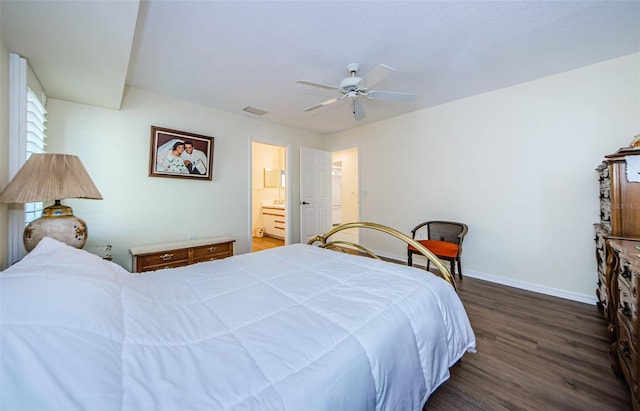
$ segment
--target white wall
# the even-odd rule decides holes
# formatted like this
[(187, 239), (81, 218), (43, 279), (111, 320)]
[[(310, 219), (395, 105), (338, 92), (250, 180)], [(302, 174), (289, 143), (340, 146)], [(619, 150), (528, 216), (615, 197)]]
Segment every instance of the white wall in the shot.
[[(635, 54), (549, 77), (328, 136), (327, 149), (358, 145), (360, 156), (360, 220), (379, 222), (408, 233), (418, 222), (434, 219), (457, 220), (469, 224), (469, 232), (464, 242), (463, 271), (468, 275), (585, 301), (594, 301), (596, 278), (593, 224), (599, 221), (598, 182), (595, 168), (605, 156), (628, 144), (640, 130), (640, 54)], [(401, 244), (363, 236), (370, 247), (392, 257), (405, 260), (407, 255)]]
[[(128, 251), (130, 246), (176, 240), (185, 240), (191, 235), (201, 238), (213, 236), (230, 236), (236, 238), (236, 254), (249, 251), (250, 221), (250, 140), (254, 138), (290, 147), (291, 168), (290, 175), (291, 187), (299, 186), (299, 146), (323, 148), (325, 138), (314, 133), (273, 125), (241, 115), (235, 115), (132, 88), (126, 91), (121, 110), (117, 111), (50, 99), (47, 105), (48, 117), (49, 151), (79, 155), (105, 200), (64, 200), (74, 209), (74, 213), (86, 221), (89, 231), (88, 249), (95, 245), (112, 244), (115, 261), (129, 270), (131, 261)], [(195, 181), (183, 179), (148, 177), (149, 165), (150, 125), (165, 127), (215, 137), (213, 181)], [(299, 242), (299, 210), (294, 206), (292, 212), (292, 242)], [(296, 190), (291, 193), (291, 203), (298, 204), (299, 197)]]

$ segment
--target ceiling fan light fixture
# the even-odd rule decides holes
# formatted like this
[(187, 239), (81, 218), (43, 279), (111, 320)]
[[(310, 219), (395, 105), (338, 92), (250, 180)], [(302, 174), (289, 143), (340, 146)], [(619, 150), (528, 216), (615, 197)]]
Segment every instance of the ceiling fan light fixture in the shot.
[(358, 77), (347, 77), (341, 81), (339, 87), (344, 90), (348, 90), (355, 89), (357, 88), (359, 83), (361, 82), (362, 78)]
[(305, 80), (296, 81), (299, 84), (338, 91), (341, 95), (310, 107), (303, 111), (308, 112), (333, 103), (346, 98), (351, 101), (352, 111), (353, 115), (356, 120), (363, 120), (366, 116), (362, 101), (360, 99), (361, 96), (374, 100), (381, 100), (393, 102), (410, 102), (415, 100), (417, 96), (415, 93), (407, 93), (391, 91), (377, 90), (371, 90), (372, 87), (382, 81), (395, 70), (391, 67), (383, 64), (379, 64), (367, 74), (362, 77), (356, 76), (360, 68), (359, 64), (355, 63), (347, 64), (347, 70), (350, 74), (350, 77), (345, 78), (336, 86)]

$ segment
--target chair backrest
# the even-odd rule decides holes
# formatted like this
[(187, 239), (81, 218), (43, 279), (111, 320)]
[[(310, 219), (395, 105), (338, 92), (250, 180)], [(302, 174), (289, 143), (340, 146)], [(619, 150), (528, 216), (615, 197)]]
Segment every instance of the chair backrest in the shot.
[(468, 226), (464, 223), (448, 221), (430, 221), (425, 223), (428, 231), (428, 238), (431, 240), (440, 240), (455, 243), (461, 246), (464, 236), (468, 231)]

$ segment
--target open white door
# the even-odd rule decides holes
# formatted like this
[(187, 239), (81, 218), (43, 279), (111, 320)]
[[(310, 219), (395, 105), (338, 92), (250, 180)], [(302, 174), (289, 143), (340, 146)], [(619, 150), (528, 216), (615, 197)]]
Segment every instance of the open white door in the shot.
[(331, 227), (331, 156), (330, 152), (321, 150), (301, 147), (300, 157), (300, 238), (302, 243), (306, 243), (313, 237), (328, 231)]

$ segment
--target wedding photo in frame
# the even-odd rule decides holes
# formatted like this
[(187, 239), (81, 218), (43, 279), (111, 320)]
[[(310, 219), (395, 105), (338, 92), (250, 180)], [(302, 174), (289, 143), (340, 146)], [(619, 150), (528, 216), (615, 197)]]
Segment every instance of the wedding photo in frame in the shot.
[(182, 178), (212, 180), (213, 174), (213, 163), (214, 137), (207, 136), (160, 127), (151, 126), (151, 138), (149, 176), (156, 177)]

